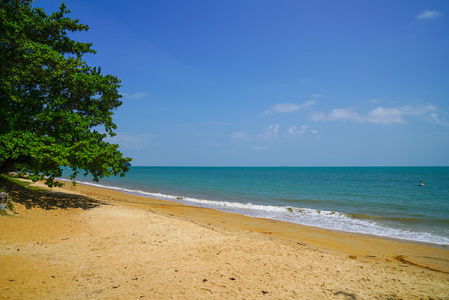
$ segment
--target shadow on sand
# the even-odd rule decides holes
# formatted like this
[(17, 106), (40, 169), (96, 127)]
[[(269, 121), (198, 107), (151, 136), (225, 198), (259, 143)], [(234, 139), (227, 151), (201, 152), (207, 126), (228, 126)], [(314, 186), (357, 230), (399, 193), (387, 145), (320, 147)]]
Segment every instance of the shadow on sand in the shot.
[(93, 199), (85, 196), (53, 191), (52, 190), (38, 191), (32, 190), (9, 181), (2, 178), (0, 178), (0, 187), (5, 187), (12, 201), (24, 205), (27, 209), (34, 208), (41, 208), (46, 210), (74, 208), (81, 208), (85, 210), (94, 208), (105, 203)]

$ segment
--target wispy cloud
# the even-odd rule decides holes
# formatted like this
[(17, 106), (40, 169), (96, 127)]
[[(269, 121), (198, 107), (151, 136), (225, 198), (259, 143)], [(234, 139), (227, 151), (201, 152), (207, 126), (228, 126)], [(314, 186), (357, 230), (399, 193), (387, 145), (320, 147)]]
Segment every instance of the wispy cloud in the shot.
[(262, 116), (271, 115), (277, 113), (284, 113), (293, 112), (315, 104), (315, 102), (311, 100), (311, 101), (304, 102), (300, 104), (290, 103), (282, 104), (278, 104), (273, 106), (260, 115)]
[(262, 146), (259, 146), (252, 148), (256, 151), (262, 151), (268, 149), (267, 147)]
[(296, 126), (292, 126), (288, 129), (287, 133), (291, 135), (299, 136), (303, 136), (304, 134), (305, 133), (310, 130), (310, 126), (308, 125), (300, 125), (302, 126), (298, 129)]
[(274, 124), (276, 125), (271, 125), (259, 134), (260, 137), (267, 140), (276, 139), (278, 139), (280, 126), (279, 124)]
[(311, 116), (312, 120), (319, 121), (331, 121), (344, 120), (361, 121), (362, 118), (357, 113), (352, 111), (352, 109), (333, 109), (332, 111), (327, 114), (323, 113), (316, 113)]
[(304, 136), (304, 134), (309, 133), (317, 135), (319, 131), (311, 129), (309, 125), (301, 125), (299, 128), (295, 125), (290, 126), (287, 130), (281, 130), (281, 126), (278, 124), (274, 124), (276, 125), (271, 125), (260, 133), (259, 133), (258, 137), (264, 139), (268, 141), (280, 141), (284, 138), (290, 138), (299, 137), (300, 138)]
[(308, 132), (312, 133), (312, 134), (316, 135), (319, 133), (318, 130), (311, 129), (309, 125), (301, 125), (298, 129), (297, 126), (293, 125), (287, 130), (286, 134), (289, 136), (301, 137)]
[(378, 104), (382, 102), (383, 100), (379, 98), (376, 98), (368, 100), (368, 102), (374, 104)]
[(422, 115), (433, 112), (437, 107), (431, 105), (423, 106), (413, 106), (407, 105), (402, 107), (391, 107), (387, 108), (383, 107), (378, 107), (365, 114), (360, 114), (353, 109), (334, 109), (328, 113), (319, 113), (312, 115), (312, 119), (318, 121), (353, 121), (362, 123), (365, 122), (379, 124), (388, 124), (405, 123), (404, 116), (415, 116)]
[(431, 113), (430, 115), (433, 120), (438, 124), (440, 125), (449, 126), (449, 122), (444, 119), (439, 118), (436, 113)]
[(432, 19), (436, 19), (442, 16), (442, 14), (436, 10), (430, 11), (431, 10), (426, 10), (420, 14), (417, 18), (420, 19), (425, 19), (427, 20)]
[(119, 145), (121, 149), (138, 151), (142, 151), (150, 147), (154, 146), (152, 143), (157, 136), (156, 135), (140, 133), (117, 133), (117, 135), (113, 137), (107, 137), (106, 141)]
[(234, 132), (231, 134), (231, 138), (234, 142), (245, 141), (250, 141), (250, 139), (246, 133), (242, 131), (237, 131), (239, 132)]
[(122, 93), (122, 95), (124, 98), (135, 99), (139, 99), (143, 97), (148, 95), (148, 94), (144, 92), (142, 92), (138, 93), (130, 94), (126, 93)]

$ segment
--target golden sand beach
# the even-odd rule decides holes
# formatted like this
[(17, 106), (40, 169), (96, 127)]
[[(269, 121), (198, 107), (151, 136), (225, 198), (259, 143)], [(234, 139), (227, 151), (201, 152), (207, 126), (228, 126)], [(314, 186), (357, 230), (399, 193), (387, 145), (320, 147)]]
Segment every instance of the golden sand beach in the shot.
[(442, 247), (326, 230), (264, 219), (253, 218), (165, 201), (126, 194), (118, 191), (82, 185), (64, 187), (44, 192), (35, 192), (12, 184), (7, 187), (15, 203), (17, 213), (10, 217), (0, 215), (0, 299), (449, 299), (449, 251)]

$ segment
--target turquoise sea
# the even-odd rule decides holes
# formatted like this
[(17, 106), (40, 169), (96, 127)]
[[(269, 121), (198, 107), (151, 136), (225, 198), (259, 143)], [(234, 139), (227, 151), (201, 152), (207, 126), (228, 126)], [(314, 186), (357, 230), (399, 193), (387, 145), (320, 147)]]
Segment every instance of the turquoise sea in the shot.
[[(190, 205), (210, 208), (250, 216), (266, 218), (329, 229), (367, 234), (424, 242), (449, 245), (449, 167), (132, 167), (125, 177), (112, 177), (103, 179), (97, 184), (86, 178), (79, 178), (78, 182), (123, 190), (123, 192), (180, 202)], [(425, 186), (418, 186), (421, 180)]]

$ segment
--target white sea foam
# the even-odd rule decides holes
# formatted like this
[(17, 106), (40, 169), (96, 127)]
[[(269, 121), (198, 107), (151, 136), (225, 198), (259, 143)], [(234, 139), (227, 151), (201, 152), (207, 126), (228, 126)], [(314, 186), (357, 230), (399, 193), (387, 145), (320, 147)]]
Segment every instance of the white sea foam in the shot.
[[(244, 203), (208, 200), (142, 191), (112, 186), (107, 186), (95, 183), (80, 181), (76, 181), (79, 183), (92, 186), (116, 190), (131, 194), (178, 202), (194, 206), (214, 209), (222, 211), (240, 214), (252, 217), (264, 218), (282, 221), (333, 230), (381, 236), (406, 240), (439, 244), (449, 245), (449, 238), (437, 235), (427, 232), (419, 232), (401, 228), (395, 228), (384, 226), (372, 220), (368, 220), (355, 218), (350, 215), (339, 212), (287, 206), (259, 205), (248, 203)], [(70, 181), (66, 179), (58, 178), (59, 180)]]

